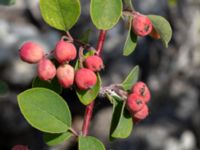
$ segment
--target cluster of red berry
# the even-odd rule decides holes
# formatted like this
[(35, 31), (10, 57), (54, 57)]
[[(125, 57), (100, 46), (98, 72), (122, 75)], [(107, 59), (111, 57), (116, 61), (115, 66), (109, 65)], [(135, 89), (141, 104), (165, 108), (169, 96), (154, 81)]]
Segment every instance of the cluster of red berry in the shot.
[(160, 36), (153, 26), (151, 21), (148, 17), (144, 15), (139, 13), (140, 12), (135, 12), (133, 15), (132, 28), (135, 34), (142, 37), (145, 36), (149, 35), (150, 36), (155, 39), (160, 39)]
[(92, 87), (96, 84), (97, 80), (97, 78), (95, 72), (99, 71), (104, 67), (102, 59), (99, 56), (95, 55), (90, 56), (86, 58), (83, 62), (85, 68), (81, 68), (75, 71), (73, 67), (69, 64), (69, 62), (75, 59), (77, 55), (77, 51), (76, 48), (73, 43), (70, 42), (65, 40), (66, 39), (62, 39), (56, 44), (55, 48), (52, 53), (54, 57), (60, 65), (59, 65), (57, 69), (56, 67), (52, 61), (47, 57), (49, 56), (45, 54), (43, 49), (37, 44), (32, 42), (25, 42), (20, 49), (19, 54), (22, 60), (28, 63), (34, 64), (38, 64), (37, 72), (38, 70), (38, 77), (42, 80), (48, 81), (53, 79), (56, 75), (57, 77), (59, 82), (64, 88), (68, 88), (72, 86), (75, 82), (77, 87), (81, 90), (86, 90)]
[(135, 83), (131, 90), (131, 92), (128, 96), (128, 98), (126, 104), (127, 108), (131, 114), (131, 117), (132, 115), (134, 121), (139, 121), (144, 119), (148, 116), (149, 112), (149, 110), (147, 104), (149, 101), (151, 97), (150, 91), (149, 90), (146, 84), (140, 81), (140, 82)]

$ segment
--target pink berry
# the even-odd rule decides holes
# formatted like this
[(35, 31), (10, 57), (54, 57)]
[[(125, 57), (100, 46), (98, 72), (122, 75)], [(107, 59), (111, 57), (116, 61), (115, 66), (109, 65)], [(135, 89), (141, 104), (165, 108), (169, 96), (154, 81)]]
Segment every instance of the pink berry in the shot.
[(148, 106), (145, 104), (143, 108), (139, 111), (134, 114), (134, 118), (137, 120), (142, 120), (146, 118), (148, 116), (149, 112)]
[(22, 45), (19, 51), (20, 58), (24, 61), (28, 63), (37, 63), (42, 59), (44, 55), (44, 51), (38, 44), (31, 42), (26, 42), (26, 43)]
[(12, 147), (12, 150), (29, 150), (27, 146), (21, 145), (14, 145), (16, 146)]
[(104, 68), (104, 65), (102, 60), (101, 57), (94, 55), (92, 56), (90, 56), (86, 58), (85, 62), (85, 66), (89, 69), (95, 72), (98, 71), (99, 71)]
[(41, 60), (40, 61), (38, 65), (38, 75), (41, 80), (46, 80), (44, 81), (50, 80), (54, 78), (56, 74), (56, 68), (54, 64), (48, 59), (45, 58)]
[(151, 33), (153, 27), (152, 24), (151, 20), (146, 16), (139, 13), (135, 13), (134, 15), (132, 24), (133, 30), (134, 31), (136, 35), (141, 36), (142, 36), (142, 37), (147, 35)]
[(97, 78), (95, 73), (92, 71), (88, 69), (84, 68), (83, 68), (79, 70), (78, 70), (75, 75), (75, 80), (77, 87), (81, 90), (88, 90), (88, 89), (93, 87), (97, 82)]
[(63, 63), (68, 62), (75, 59), (77, 54), (76, 47), (73, 45), (75, 44), (73, 44), (62, 39), (62, 40), (59, 41), (56, 45), (56, 47), (54, 51), (54, 55), (57, 60), (59, 63)]
[(146, 84), (145, 83), (140, 81), (141, 82), (137, 82), (132, 88), (132, 92), (135, 93), (141, 97), (145, 103), (149, 102), (149, 101), (151, 97), (150, 91), (149, 90)]
[(64, 88), (68, 88), (73, 85), (74, 79), (74, 73), (75, 75), (74, 71), (74, 68), (68, 64), (63, 64), (65, 65), (60, 65), (62, 66), (58, 67), (57, 72), (56, 74), (59, 82)]
[(126, 106), (127, 104), (127, 107), (130, 112), (131, 113), (136, 112), (142, 109), (142, 108), (145, 104), (141, 97), (138, 95), (134, 93), (133, 93), (129, 95), (127, 101)]

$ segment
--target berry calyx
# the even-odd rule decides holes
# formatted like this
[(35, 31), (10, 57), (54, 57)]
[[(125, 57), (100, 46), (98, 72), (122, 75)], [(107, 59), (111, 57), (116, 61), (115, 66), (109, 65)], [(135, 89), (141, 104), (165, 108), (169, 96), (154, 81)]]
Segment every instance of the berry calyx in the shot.
[(133, 31), (134, 31), (136, 35), (141, 36), (142, 36), (142, 37), (147, 35), (151, 33), (153, 27), (152, 24), (151, 20), (146, 16), (139, 13), (135, 13), (133, 17), (132, 25)]
[(71, 65), (67, 64), (65, 64), (60, 66), (59, 66), (56, 72), (57, 77), (59, 82), (64, 88), (68, 88), (73, 85), (74, 79), (74, 74), (75, 76), (74, 69)]
[(56, 73), (56, 69), (55, 65), (48, 59), (44, 58), (38, 63), (38, 70), (37, 68), (39, 78), (42, 80), (48, 81), (49, 80), (53, 79), (55, 77)]
[(20, 58), (25, 62), (33, 64), (33, 63), (37, 63), (43, 58), (44, 54), (44, 50), (37, 44), (33, 42), (28, 42), (24, 43), (21, 47), (19, 51)]
[(154, 27), (149, 35), (150, 36), (155, 39), (160, 39), (161, 38), (159, 34), (155, 29)]
[(74, 44), (64, 40), (63, 38), (62, 40), (61, 40), (57, 43), (54, 51), (54, 55), (56, 59), (59, 63), (63, 63), (68, 62), (75, 59), (77, 54), (76, 47), (75, 48)]
[(142, 109), (142, 108), (145, 104), (141, 97), (135, 93), (133, 93), (129, 95), (126, 103), (127, 107), (130, 112), (130, 113), (134, 113)]
[(137, 112), (133, 115), (134, 119), (138, 120), (142, 120), (146, 118), (148, 116), (149, 112), (148, 106), (145, 104), (141, 110)]
[(84, 68), (81, 69), (80, 69), (76, 72), (75, 76), (75, 80), (77, 87), (81, 90), (88, 90), (88, 89), (93, 87), (97, 82), (97, 78), (95, 73), (92, 71), (88, 69)]
[(145, 103), (149, 102), (149, 101), (151, 97), (151, 95), (149, 89), (145, 83), (140, 81), (141, 82), (137, 82), (132, 88), (132, 92), (140, 96)]
[(94, 55), (92, 56), (90, 56), (86, 58), (85, 62), (85, 66), (89, 69), (95, 72), (99, 71), (104, 68), (104, 65), (102, 60), (101, 57)]

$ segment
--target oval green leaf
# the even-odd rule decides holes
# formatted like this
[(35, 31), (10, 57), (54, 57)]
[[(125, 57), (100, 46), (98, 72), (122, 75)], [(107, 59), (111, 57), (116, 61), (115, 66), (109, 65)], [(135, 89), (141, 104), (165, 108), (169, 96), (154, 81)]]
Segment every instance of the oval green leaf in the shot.
[(99, 29), (107, 30), (110, 29), (117, 24), (120, 18), (122, 11), (122, 0), (91, 0), (90, 8), (90, 12), (91, 18), (95, 26)]
[(73, 136), (73, 134), (69, 132), (64, 132), (66, 133), (60, 133), (54, 134), (48, 133), (44, 133), (43, 138), (46, 144), (50, 146), (52, 146), (60, 144), (64, 142), (65, 141), (66, 141)]
[(83, 137), (85, 136), (79, 136), (78, 143), (79, 150), (105, 150), (105, 148), (102, 142), (94, 137), (89, 136)]
[(67, 131), (71, 125), (71, 114), (68, 106), (64, 99), (56, 93), (48, 89), (42, 88), (33, 88), (26, 91), (25, 91), (18, 95), (18, 102), (20, 109), (22, 113), (25, 118), (29, 123), (31, 125), (35, 128), (41, 131), (49, 133), (62, 133)]
[(136, 83), (139, 77), (139, 66), (135, 66), (131, 71), (123, 82), (122, 84), (121, 84), (125, 91), (126, 90), (130, 90), (132, 87), (134, 83)]
[(62, 92), (62, 88), (60, 84), (59, 83), (57, 78), (54, 78), (54, 79), (50, 81), (46, 81), (42, 80), (38, 77), (37, 77), (33, 80), (32, 85), (33, 88), (40, 87), (47, 88), (54, 91), (55, 92), (59, 94), (63, 93)]
[(125, 109), (125, 102), (119, 100), (114, 97), (112, 97), (114, 102), (116, 102), (113, 105), (113, 114), (111, 123), (110, 132), (110, 139), (112, 140), (116, 138), (127, 138), (131, 133), (133, 126), (133, 122), (129, 112)]
[(159, 34), (163, 43), (165, 47), (168, 47), (168, 43), (169, 43), (172, 37), (172, 29), (169, 23), (166, 19), (161, 16), (153, 15), (148, 15), (148, 16), (152, 23), (155, 29)]
[[(132, 30), (132, 25), (133, 24), (129, 23), (129, 28), (127, 38), (124, 46), (123, 53), (124, 56), (127, 56), (134, 52), (135, 49), (137, 44), (137, 36)], [(130, 21), (132, 20), (131, 18)]]
[(42, 16), (46, 23), (55, 28), (59, 30), (66, 31), (68, 30), (77, 22), (81, 12), (80, 1), (78, 0), (40, 0), (40, 8)]

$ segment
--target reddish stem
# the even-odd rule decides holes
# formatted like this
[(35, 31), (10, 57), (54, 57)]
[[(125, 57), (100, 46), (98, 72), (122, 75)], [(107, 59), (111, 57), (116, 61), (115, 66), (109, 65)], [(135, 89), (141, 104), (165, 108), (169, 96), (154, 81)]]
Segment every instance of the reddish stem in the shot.
[[(84, 120), (82, 128), (82, 135), (85, 136), (88, 134), (89, 124), (90, 126), (91, 119), (93, 112), (95, 101), (93, 101), (93, 102), (89, 104), (86, 108), (84, 119)], [(100, 32), (98, 41), (97, 46), (97, 55), (101, 55), (100, 54), (102, 51), (106, 35), (106, 32), (108, 31), (102, 30)]]
[(97, 45), (96, 50), (97, 48), (97, 55), (100, 55), (103, 49), (103, 47), (106, 35), (107, 31), (105, 30), (100, 30), (100, 33)]
[(88, 134), (88, 131), (91, 119), (93, 112), (94, 105), (94, 101), (86, 107), (85, 115), (83, 124), (82, 129), (82, 135), (85, 136)]

